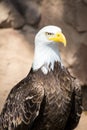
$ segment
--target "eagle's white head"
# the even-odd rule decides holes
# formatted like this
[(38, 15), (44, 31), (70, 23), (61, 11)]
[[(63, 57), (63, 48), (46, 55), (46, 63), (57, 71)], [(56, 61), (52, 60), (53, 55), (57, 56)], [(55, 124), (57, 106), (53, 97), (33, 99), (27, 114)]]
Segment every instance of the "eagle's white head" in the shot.
[(66, 39), (62, 32), (62, 31), (59, 27), (55, 26), (53, 26), (49, 25), (51, 26), (46, 26), (39, 31), (36, 35), (35, 40), (35, 51), (33, 65), (32, 67), (34, 71), (39, 70), (37, 69), (41, 69), (44, 74), (45, 74), (49, 73), (47, 72), (54, 69), (54, 63), (57, 61), (61, 63), (62, 65), (61, 60), (59, 53), (58, 47), (58, 43), (63, 43), (65, 47), (66, 45)]

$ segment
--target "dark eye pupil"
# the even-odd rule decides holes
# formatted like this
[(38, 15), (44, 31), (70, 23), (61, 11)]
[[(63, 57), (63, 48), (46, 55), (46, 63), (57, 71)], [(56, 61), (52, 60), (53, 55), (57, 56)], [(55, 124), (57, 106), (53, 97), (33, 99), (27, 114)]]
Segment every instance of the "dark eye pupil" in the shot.
[(47, 35), (53, 35), (53, 33), (46, 32)]

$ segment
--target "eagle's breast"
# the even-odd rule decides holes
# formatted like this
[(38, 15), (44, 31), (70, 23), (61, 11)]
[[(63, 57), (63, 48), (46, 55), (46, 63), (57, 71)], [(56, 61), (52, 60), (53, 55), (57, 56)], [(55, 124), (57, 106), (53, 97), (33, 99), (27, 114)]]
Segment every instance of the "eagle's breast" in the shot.
[[(56, 62), (58, 63), (55, 63), (54, 70), (51, 71), (46, 75), (45, 76), (41, 70), (39, 70), (36, 72), (37, 82), (40, 81), (38, 82), (42, 81), (43, 82), (44, 92), (45, 92), (44, 99), (42, 103), (40, 113), (38, 119), (39, 125), (42, 125), (44, 126), (40, 127), (44, 129), (42, 130), (49, 128), (53, 130), (55, 128), (62, 128), (64, 125), (64, 128), (67, 120), (68, 115), (69, 115), (71, 103), (72, 90), (70, 83), (71, 85), (71, 79), (65, 69), (62, 68), (60, 63)], [(37, 127), (38, 125), (37, 125), (37, 126), (34, 127)], [(68, 114), (67, 112), (68, 110)]]

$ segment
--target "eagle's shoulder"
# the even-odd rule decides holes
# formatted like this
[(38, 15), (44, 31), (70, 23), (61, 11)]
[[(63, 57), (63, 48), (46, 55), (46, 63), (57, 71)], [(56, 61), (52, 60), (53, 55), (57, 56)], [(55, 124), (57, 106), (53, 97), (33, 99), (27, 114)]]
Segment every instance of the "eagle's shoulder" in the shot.
[(0, 117), (0, 126), (2, 130), (5, 128), (11, 129), (15, 129), (17, 127), (22, 124), (31, 125), (31, 124), (38, 115), (39, 114), (40, 106), (44, 96), (44, 90), (41, 84), (40, 83), (36, 83), (35, 85), (35, 79), (33, 79), (34, 77), (32, 72), (30, 72), (30, 74), (16, 85), (14, 86), (8, 96), (2, 111)]

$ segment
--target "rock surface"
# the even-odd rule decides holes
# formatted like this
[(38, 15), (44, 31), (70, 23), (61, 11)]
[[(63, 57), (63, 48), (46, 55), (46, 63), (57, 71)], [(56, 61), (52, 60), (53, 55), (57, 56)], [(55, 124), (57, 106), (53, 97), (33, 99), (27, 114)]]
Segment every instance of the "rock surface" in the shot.
[(24, 19), (22, 17), (15, 8), (13, 4), (8, 0), (3, 0), (5, 1), (0, 1), (0, 27), (5, 28), (9, 27), (18, 28), (22, 27), (24, 24)]
[(41, 16), (39, 5), (37, 3), (27, 0), (23, 1), (19, 0), (3, 0), (1, 1), (0, 2), (0, 27), (4, 28), (9, 27), (16, 28), (20, 28), (24, 26), (24, 24), (34, 25), (34, 26), (38, 24), (40, 20)]
[(2, 108), (6, 98), (7, 98), (7, 96), (13, 86), (25, 77), (28, 73), (30, 69), (32, 63), (33, 55), (33, 47), (31, 46), (31, 42), (28, 41), (26, 36), (25, 38), (24, 35), (19, 32), (12, 29), (2, 29), (4, 30), (0, 30), (0, 112)]
[(26, 24), (33, 25), (35, 25), (39, 23), (41, 15), (40, 9), (38, 4), (35, 2), (27, 0), (22, 1), (20, 0), (14, 0), (16, 1), (12, 0), (12, 2), (23, 17)]
[(67, 0), (65, 3), (65, 13), (66, 15), (64, 17), (66, 22), (71, 25), (79, 32), (83, 32), (87, 31), (87, 25), (86, 27), (87, 21), (87, 17), (86, 16), (87, 12), (86, 14), (87, 10), (87, 5), (81, 0), (76, 0), (72, 2), (72, 0), (70, 1)]

